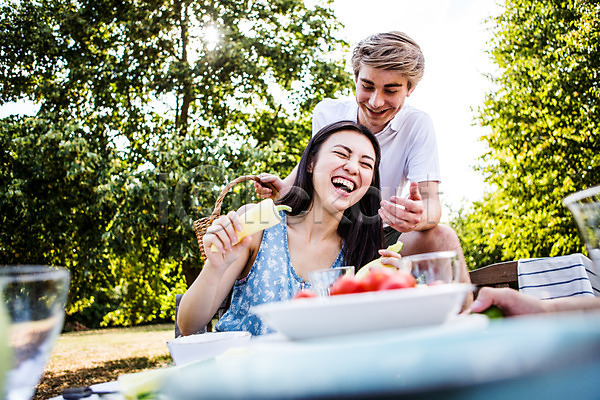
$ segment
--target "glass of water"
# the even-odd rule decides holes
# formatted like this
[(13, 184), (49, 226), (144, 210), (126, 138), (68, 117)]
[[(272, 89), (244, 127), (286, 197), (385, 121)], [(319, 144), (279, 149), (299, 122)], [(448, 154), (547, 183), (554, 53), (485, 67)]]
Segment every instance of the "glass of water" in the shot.
[(22, 400), (31, 399), (40, 380), (56, 339), (62, 330), (64, 319), (64, 310), (69, 288), (70, 274), (67, 269), (47, 266), (0, 266), (0, 295), (8, 326), (1, 329), (8, 329), (8, 349), (10, 353), (8, 371), (5, 377), (4, 390), (0, 397), (10, 400)]
[(453, 251), (443, 251), (439, 252), (435, 252), (419, 254), (405, 257), (401, 259), (403, 267), (410, 271), (416, 279), (418, 284), (422, 284), (431, 285), (443, 283), (454, 283), (459, 282), (460, 274), (460, 266), (457, 253)]
[(336, 267), (324, 269), (321, 269), (309, 272), (309, 277), (311, 285), (313, 289), (319, 297), (325, 297), (329, 296), (329, 290), (332, 284), (340, 277), (346, 275), (354, 275), (355, 270), (354, 266), (344, 266), (340, 267)]
[(568, 196), (563, 200), (563, 204), (569, 209), (573, 216), (579, 231), (581, 237), (584, 241), (590, 258), (593, 261), (596, 271), (600, 271), (600, 186), (597, 186), (577, 192)]

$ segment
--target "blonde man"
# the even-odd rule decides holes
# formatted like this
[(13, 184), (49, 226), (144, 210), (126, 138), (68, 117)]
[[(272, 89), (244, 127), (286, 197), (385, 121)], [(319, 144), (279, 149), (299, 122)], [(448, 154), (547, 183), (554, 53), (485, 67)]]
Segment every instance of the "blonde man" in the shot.
[[(379, 213), (385, 225), (386, 244), (396, 243), (401, 233), (404, 246), (401, 254), (406, 255), (445, 250), (454, 250), (458, 252), (462, 265), (462, 281), (470, 281), (457, 235), (450, 227), (439, 225), (441, 210), (439, 191), (440, 176), (436, 138), (432, 121), (428, 114), (404, 103), (413, 92), (424, 73), (424, 57), (418, 44), (403, 32), (390, 32), (372, 35), (358, 43), (353, 52), (352, 61), (355, 85), (355, 97), (346, 99), (325, 99), (316, 106), (313, 113), (313, 134), (327, 124), (340, 120), (352, 120), (366, 126), (376, 135), (382, 149), (382, 157), (380, 166), (382, 201)], [(261, 174), (261, 181), (273, 183), (280, 191), (290, 186), (296, 172), (295, 168), (291, 175), (283, 180), (272, 174)], [(261, 197), (269, 197), (272, 191), (256, 183), (256, 190)], [(408, 197), (401, 197), (403, 190), (408, 184)]]

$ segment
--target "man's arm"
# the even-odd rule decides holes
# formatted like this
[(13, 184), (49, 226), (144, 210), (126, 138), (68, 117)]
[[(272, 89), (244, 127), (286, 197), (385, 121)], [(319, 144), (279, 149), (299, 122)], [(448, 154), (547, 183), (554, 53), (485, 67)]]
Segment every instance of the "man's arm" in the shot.
[(439, 194), (439, 182), (435, 181), (418, 182), (418, 190), (421, 196), (424, 207), (424, 211), (420, 221), (415, 228), (415, 230), (420, 231), (428, 230), (438, 225), (441, 217), (441, 204)]

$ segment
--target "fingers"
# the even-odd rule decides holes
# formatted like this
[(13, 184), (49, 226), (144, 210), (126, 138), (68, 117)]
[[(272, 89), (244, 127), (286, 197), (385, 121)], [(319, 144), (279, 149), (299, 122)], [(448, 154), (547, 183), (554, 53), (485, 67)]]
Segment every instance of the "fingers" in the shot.
[(212, 225), (207, 230), (203, 240), (208, 249), (212, 244), (216, 247), (218, 251), (222, 252), (233, 249), (231, 248), (238, 243), (237, 231), (241, 231), (242, 227), (241, 222), (235, 212), (231, 211), (225, 216), (223, 216), (214, 221)]
[(274, 187), (279, 191), (281, 191), (283, 185), (283, 181), (279, 177), (275, 175), (266, 173), (263, 173), (258, 175), (260, 182), (255, 181), (254, 183), (255, 191), (259, 198), (268, 198), (274, 196), (273, 190), (264, 184), (270, 184)]
[(483, 311), (490, 307), (493, 303), (493, 298), (487, 290), (487, 288), (482, 288), (479, 292), (476, 300), (472, 303), (470, 308), (472, 312), (478, 313)]
[(471, 305), (471, 312), (481, 312), (493, 305), (501, 309), (505, 316), (536, 313), (543, 311), (540, 305), (540, 300), (530, 296), (526, 296), (511, 288), (499, 288), (483, 287), (480, 290), (475, 301)]
[(381, 261), (382, 264), (392, 266), (396, 268), (397, 269), (401, 269), (402, 265), (401, 259), (401, 255), (399, 253), (386, 249), (380, 249), (378, 253), (382, 256)]
[(421, 201), (422, 199), (417, 182), (411, 182), (410, 184), (409, 191), (409, 195), (408, 199), (415, 201)]
[(391, 250), (385, 249), (381, 249), (377, 251), (379, 252), (379, 253), (382, 257), (386, 257), (400, 259), (401, 257), (402, 256), (398, 253)]
[(381, 203), (379, 214), (383, 221), (397, 230), (404, 233), (412, 231), (421, 221), (424, 209), (421, 201), (414, 201), (393, 196), (390, 201), (384, 200)]
[(272, 195), (272, 190), (269, 188), (260, 184), (259, 182), (255, 181), (254, 184), (255, 191), (259, 198), (263, 199), (268, 198)]
[(275, 184), (279, 179), (279, 177), (275, 175), (266, 173), (262, 173), (258, 175), (258, 177), (261, 182)]

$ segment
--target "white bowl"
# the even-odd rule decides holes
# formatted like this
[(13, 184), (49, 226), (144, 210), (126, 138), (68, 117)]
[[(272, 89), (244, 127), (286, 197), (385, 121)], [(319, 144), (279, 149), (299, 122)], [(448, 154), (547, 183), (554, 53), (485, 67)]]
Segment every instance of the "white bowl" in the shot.
[(441, 325), (458, 314), (466, 296), (474, 287), (469, 284), (457, 283), (401, 289), (340, 295), (321, 298), (303, 298), (280, 302), (262, 304), (252, 307), (251, 311), (257, 314), (273, 329), (293, 340), (360, 333), (364, 332)]
[(167, 346), (176, 365), (181, 365), (210, 358), (220, 355), (230, 348), (244, 346), (248, 342), (251, 337), (251, 333), (244, 331), (230, 331), (228, 332), (210, 332), (180, 337), (167, 342)]

